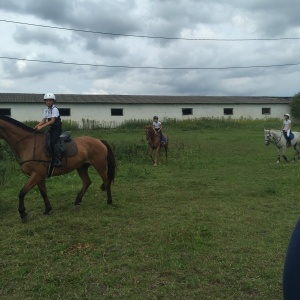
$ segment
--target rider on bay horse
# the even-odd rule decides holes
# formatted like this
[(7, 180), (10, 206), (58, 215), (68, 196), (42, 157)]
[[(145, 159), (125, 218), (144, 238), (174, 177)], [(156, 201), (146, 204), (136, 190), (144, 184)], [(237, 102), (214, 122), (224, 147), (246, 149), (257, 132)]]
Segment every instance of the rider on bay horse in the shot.
[(47, 107), (44, 111), (43, 118), (34, 128), (35, 129), (40, 130), (45, 127), (49, 126), (50, 142), (51, 149), (54, 157), (54, 167), (59, 167), (63, 166), (61, 158), (62, 155), (61, 150), (58, 144), (62, 130), (62, 124), (59, 111), (57, 107), (53, 104), (56, 102), (56, 96), (52, 93), (48, 93), (44, 95), (44, 102)]

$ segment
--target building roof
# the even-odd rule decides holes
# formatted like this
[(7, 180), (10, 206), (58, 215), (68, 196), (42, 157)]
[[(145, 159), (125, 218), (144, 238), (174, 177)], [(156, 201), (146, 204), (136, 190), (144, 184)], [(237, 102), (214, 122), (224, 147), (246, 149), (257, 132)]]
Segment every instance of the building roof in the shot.
[[(67, 94), (55, 94), (58, 103), (69, 104), (288, 104), (292, 102), (292, 97), (278, 97), (256, 96), (167, 96), (133, 95), (111, 95)], [(36, 103), (43, 102), (43, 98), (44, 94), (9, 93), (0, 93), (0, 103)]]

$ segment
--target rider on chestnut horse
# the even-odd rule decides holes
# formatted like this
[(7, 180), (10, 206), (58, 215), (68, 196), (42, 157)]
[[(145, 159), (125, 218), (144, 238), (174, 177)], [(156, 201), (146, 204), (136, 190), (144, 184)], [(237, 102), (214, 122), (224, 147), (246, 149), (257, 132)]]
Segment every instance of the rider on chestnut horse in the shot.
[(162, 123), (158, 120), (158, 116), (154, 116), (153, 119), (153, 127), (157, 132), (160, 136), (160, 141), (163, 146), (164, 144), (165, 143), (163, 139), (162, 128)]

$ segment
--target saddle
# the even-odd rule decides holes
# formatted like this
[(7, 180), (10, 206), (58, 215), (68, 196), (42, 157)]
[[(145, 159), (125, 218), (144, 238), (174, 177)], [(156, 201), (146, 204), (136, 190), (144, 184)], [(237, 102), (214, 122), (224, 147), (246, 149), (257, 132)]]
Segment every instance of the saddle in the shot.
[[(67, 131), (60, 135), (60, 138), (57, 146), (59, 146), (61, 150), (62, 156), (63, 157), (71, 157), (76, 155), (78, 151), (77, 145), (71, 137), (71, 131)], [(52, 156), (53, 154), (50, 145), (50, 138), (49, 133), (46, 133), (44, 139), (44, 150), (47, 156)]]

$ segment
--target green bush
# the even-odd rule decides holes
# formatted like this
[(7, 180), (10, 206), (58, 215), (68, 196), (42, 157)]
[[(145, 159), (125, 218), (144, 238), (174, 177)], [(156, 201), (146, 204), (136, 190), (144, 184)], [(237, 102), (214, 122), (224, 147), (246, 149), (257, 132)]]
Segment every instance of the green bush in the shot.
[(298, 94), (294, 95), (293, 100), (291, 104), (291, 112), (292, 116), (299, 119), (300, 117), (300, 93), (296, 93)]

